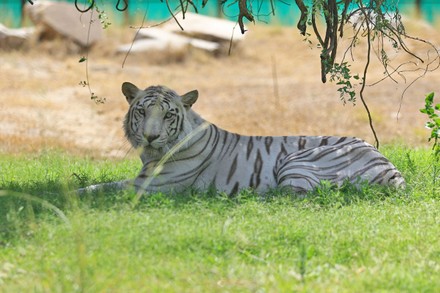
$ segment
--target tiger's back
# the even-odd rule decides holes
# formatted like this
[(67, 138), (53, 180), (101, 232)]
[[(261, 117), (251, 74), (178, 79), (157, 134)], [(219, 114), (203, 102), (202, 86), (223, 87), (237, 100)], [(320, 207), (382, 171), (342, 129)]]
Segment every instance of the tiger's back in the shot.
[[(279, 187), (283, 184), (279, 179), (283, 175), (280, 171), (284, 165), (289, 164), (286, 160), (290, 154), (298, 154), (304, 151), (321, 147), (328, 147), (337, 146), (349, 141), (364, 143), (355, 138), (320, 136), (285, 136), (281, 137), (261, 136), (244, 136), (233, 134), (217, 129), (219, 140), (223, 139), (212, 156), (212, 160), (210, 166), (206, 169), (207, 177), (206, 179), (199, 180), (198, 188), (205, 188), (207, 182), (211, 181), (209, 185), (214, 186), (217, 190), (221, 190), (230, 193), (234, 193), (243, 188), (252, 188), (264, 192), (270, 189)], [(296, 191), (304, 191), (308, 188), (292, 188)], [(311, 164), (315, 164), (319, 162), (308, 162)], [(307, 189), (313, 189), (312, 185)], [(229, 135), (233, 137), (228, 139)]]

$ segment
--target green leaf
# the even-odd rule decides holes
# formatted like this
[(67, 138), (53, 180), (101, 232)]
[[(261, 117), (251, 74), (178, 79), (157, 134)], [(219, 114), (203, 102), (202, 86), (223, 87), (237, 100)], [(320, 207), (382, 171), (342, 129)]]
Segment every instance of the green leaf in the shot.
[(80, 58), (79, 63), (85, 62), (87, 59), (87, 58), (83, 56), (83, 57)]
[(432, 92), (428, 94), (425, 99), (425, 103), (431, 105), (432, 105), (434, 96), (434, 92)]
[(425, 126), (428, 128), (430, 128), (430, 129), (434, 127), (436, 125), (432, 122), (426, 122)]
[(440, 110), (440, 104), (436, 104), (435, 107), (436, 110)]

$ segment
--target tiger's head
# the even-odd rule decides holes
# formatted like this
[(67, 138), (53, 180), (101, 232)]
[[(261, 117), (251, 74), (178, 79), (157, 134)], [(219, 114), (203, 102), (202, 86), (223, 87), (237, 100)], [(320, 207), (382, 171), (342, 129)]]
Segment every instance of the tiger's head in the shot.
[(134, 148), (142, 148), (153, 154), (164, 154), (173, 146), (184, 137), (192, 131), (192, 127), (187, 118), (187, 112), (196, 101), (199, 93), (195, 90), (187, 93), (181, 96), (174, 91), (164, 86), (152, 86), (142, 90), (137, 87), (133, 84), (125, 81), (122, 85), (122, 91), (126, 98), (130, 106), (124, 122), (124, 130), (127, 138)]

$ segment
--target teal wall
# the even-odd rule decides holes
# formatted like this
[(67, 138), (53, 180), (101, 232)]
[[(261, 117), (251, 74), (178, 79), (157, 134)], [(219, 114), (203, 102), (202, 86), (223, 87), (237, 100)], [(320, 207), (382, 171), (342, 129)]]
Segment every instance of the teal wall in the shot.
[[(159, 21), (169, 18), (169, 13), (165, 1), (155, 0), (129, 0), (129, 7), (126, 13), (117, 11), (115, 7), (117, 0), (96, 0), (97, 5), (103, 9), (109, 15), (109, 21), (115, 24), (122, 24), (127, 16), (133, 24), (141, 20), (146, 12), (147, 14), (146, 21)], [(257, 22), (285, 25), (296, 25), (299, 13), (294, 0), (274, 0), (275, 15), (272, 14), (271, 4), (269, 0), (251, 0), (252, 11), (256, 17)], [(0, 22), (10, 26), (17, 27), (21, 25), (21, 0), (0, 0)], [(235, 20), (238, 14), (237, 4), (228, 7), (229, 3), (234, 3), (234, 0), (229, 0), (223, 8), (219, 10), (218, 5), (219, 0), (209, 0), (205, 7), (201, 8), (202, 0), (193, 0), (199, 9), (199, 13), (214, 16), (221, 15), (223, 17)], [(440, 0), (421, 0), (421, 9), (422, 17), (429, 22), (434, 23), (440, 15)], [(398, 0), (398, 9), (403, 13), (414, 13), (415, 9), (415, 0)], [(179, 0), (169, 0), (170, 6), (175, 9), (179, 4)], [(80, 0), (79, 3), (87, 3), (89, 0)], [(66, 2), (74, 2), (74, 0), (69, 0)], [(190, 7), (188, 11), (194, 11)]]

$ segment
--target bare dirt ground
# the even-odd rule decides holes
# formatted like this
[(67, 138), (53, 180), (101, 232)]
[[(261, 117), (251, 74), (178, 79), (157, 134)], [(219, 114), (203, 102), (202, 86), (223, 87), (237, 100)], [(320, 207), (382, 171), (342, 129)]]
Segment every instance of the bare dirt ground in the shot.
[[(101, 105), (91, 101), (89, 90), (78, 83), (86, 79), (86, 64), (78, 62), (82, 53), (69, 53), (62, 41), (32, 45), (26, 49), (0, 52), (0, 151), (10, 153), (30, 152), (34, 153), (50, 148), (62, 149), (76, 154), (109, 157), (123, 157), (132, 152), (123, 135), (122, 122), (128, 106), (120, 90), (121, 82), (130, 81), (141, 87), (157, 84), (167, 85), (182, 94), (193, 89), (199, 89), (199, 100), (194, 107), (203, 117), (225, 129), (243, 134), (264, 135), (328, 135), (357, 136), (374, 143), (369, 127), (366, 113), (358, 99), (356, 106), (341, 103), (335, 84), (330, 83), (322, 84), (320, 78), (319, 49), (311, 49), (296, 28), (269, 27), (251, 25), (244, 42), (232, 50), (232, 55), (216, 57), (193, 49), (177, 52), (160, 52), (129, 55), (123, 67), (124, 55), (114, 54), (115, 46), (130, 40), (135, 31), (128, 29), (108, 29), (106, 39), (99, 45), (93, 48), (89, 56), (89, 81), (93, 92), (100, 97), (106, 98), (106, 103)], [(428, 131), (423, 127), (426, 120), (418, 109), (424, 107), (424, 94), (434, 91), (440, 95), (440, 69), (428, 74), (414, 84), (402, 95), (405, 89), (421, 72), (406, 72), (406, 82), (402, 77), (396, 76), (398, 83), (388, 80), (367, 88), (365, 93), (381, 143), (397, 142), (412, 146), (427, 146)], [(412, 34), (426, 39), (439, 46), (440, 36), (437, 30), (422, 23), (414, 22), (406, 28)], [(371, 65), (367, 82), (369, 84), (382, 79), (384, 69), (375, 60)], [(365, 47), (360, 44), (354, 54), (353, 73), (361, 72), (365, 61), (362, 56)], [(394, 66), (411, 60), (402, 53), (391, 51), (390, 58)], [(427, 46), (410, 44), (417, 54), (426, 56)]]

